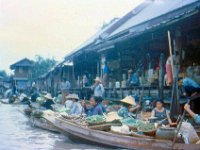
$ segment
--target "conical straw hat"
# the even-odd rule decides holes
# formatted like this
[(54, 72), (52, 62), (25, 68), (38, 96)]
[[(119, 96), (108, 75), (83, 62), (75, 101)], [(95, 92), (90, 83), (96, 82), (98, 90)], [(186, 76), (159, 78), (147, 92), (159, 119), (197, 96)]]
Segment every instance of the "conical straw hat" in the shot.
[(121, 100), (121, 102), (126, 103), (132, 105), (136, 105), (135, 98), (134, 98), (131, 96), (126, 96), (125, 98)]
[(50, 93), (48, 93), (43, 97), (50, 100), (54, 100), (53, 99)]
[(123, 118), (119, 116), (117, 112), (111, 112), (107, 114), (106, 117), (106, 122), (111, 122), (115, 120), (120, 120)]

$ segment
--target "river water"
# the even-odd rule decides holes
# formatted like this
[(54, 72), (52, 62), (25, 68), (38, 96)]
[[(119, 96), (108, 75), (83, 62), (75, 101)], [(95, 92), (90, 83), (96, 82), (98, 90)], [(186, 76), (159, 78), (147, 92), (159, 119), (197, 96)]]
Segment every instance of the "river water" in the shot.
[(41, 129), (35, 127), (31, 125), (27, 117), (26, 118), (22, 112), (24, 106), (16, 105), (0, 104), (0, 137), (0, 150), (80, 150), (105, 150), (109, 149), (104, 147), (93, 145), (91, 145), (87, 143), (81, 143), (77, 141), (71, 140), (67, 137), (61, 134), (58, 134), (54, 133)]

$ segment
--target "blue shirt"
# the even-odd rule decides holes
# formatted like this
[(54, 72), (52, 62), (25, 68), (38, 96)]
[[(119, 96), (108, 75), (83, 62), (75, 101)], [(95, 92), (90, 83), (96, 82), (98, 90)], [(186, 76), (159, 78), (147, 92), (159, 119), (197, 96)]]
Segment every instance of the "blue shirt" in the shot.
[(103, 109), (101, 104), (97, 104), (97, 105), (89, 109), (85, 109), (85, 111), (87, 115), (88, 116), (99, 115), (103, 115)]
[(128, 85), (134, 84), (132, 85), (136, 86), (139, 86), (140, 83), (138, 75), (135, 73), (132, 75), (131, 75), (130, 79), (128, 81)]
[(183, 81), (183, 83), (182, 83), (184, 87), (189, 86), (196, 88), (199, 88), (200, 86), (193, 80), (189, 78), (184, 78)]
[(55, 103), (51, 100), (47, 100), (42, 106), (46, 108), (47, 109), (53, 110), (53, 109), (52, 105)]
[(196, 124), (200, 125), (200, 115), (196, 114), (194, 117), (194, 120)]
[(109, 69), (107, 65), (105, 65), (103, 69), (103, 74), (108, 74), (109, 73)]
[(118, 115), (121, 117), (126, 118), (129, 116), (129, 112), (127, 107), (122, 106), (118, 111)]

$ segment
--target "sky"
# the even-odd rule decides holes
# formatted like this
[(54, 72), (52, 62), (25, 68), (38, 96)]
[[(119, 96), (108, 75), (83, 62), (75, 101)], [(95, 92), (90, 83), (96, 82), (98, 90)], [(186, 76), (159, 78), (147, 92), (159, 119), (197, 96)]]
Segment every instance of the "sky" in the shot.
[(25, 57), (30, 59), (34, 59), (35, 55), (40, 55), (44, 57), (53, 57), (58, 61), (63, 59), (65, 55), (66, 55), (80, 45), (99, 30), (103, 24), (108, 22), (116, 17), (121, 17), (131, 10), (144, 0), (0, 0), (0, 70), (5, 70), (9, 73), (11, 73), (9, 66), (19, 60)]

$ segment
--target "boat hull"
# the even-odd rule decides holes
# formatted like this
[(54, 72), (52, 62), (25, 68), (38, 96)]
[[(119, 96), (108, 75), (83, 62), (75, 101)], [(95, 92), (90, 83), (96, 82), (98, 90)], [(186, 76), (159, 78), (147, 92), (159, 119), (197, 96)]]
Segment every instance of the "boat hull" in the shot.
[[(64, 132), (61, 133), (68, 134), (69, 134), (85, 140), (97, 143), (104, 145), (113, 146), (122, 148), (135, 149), (146, 150), (161, 149), (165, 150), (170, 149), (172, 149), (172, 141), (168, 141), (153, 139), (149, 139), (139, 138), (128, 136), (121, 135), (95, 130), (90, 129), (86, 127), (78, 125), (67, 120), (59, 117), (56, 117), (54, 121), (51, 122), (60, 130)], [(198, 145), (192, 144), (188, 145), (184, 144), (175, 144), (174, 148), (173, 149), (177, 149), (188, 150), (188, 149), (193, 150), (200, 150), (200, 146)]]
[(43, 129), (54, 132), (59, 132), (57, 128), (53, 125), (52, 124), (52, 123), (47, 120), (43, 118), (38, 118), (31, 116), (29, 119), (31, 123), (35, 126), (40, 128)]

